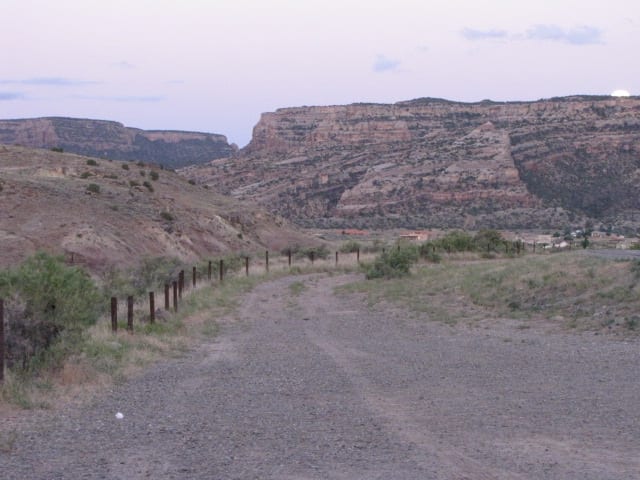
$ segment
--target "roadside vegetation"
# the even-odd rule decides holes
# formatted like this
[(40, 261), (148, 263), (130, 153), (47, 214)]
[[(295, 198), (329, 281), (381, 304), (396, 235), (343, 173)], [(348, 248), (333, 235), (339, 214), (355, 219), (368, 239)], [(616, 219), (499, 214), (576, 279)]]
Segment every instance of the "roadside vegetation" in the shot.
[(404, 265), (392, 271), (402, 274), (371, 276), (370, 272), (379, 270), (376, 264), (382, 262), (389, 268), (393, 268), (392, 255), (381, 256), (366, 270), (369, 280), (349, 285), (345, 290), (366, 293), (371, 306), (383, 301), (393, 302), (414, 312), (425, 314), (427, 318), (448, 323), (466, 322), (471, 323), (489, 318), (511, 318), (522, 322), (523, 328), (538, 323), (550, 323), (570, 329), (623, 332), (628, 333), (640, 330), (640, 262), (632, 260), (614, 260), (582, 255), (576, 251), (556, 254), (512, 256), (505, 254), (496, 258), (444, 256), (441, 263), (416, 262), (409, 275)]
[[(196, 264), (197, 288), (191, 288), (191, 266), (187, 269), (178, 259), (165, 257), (144, 258), (137, 266), (127, 270), (109, 269), (93, 279), (79, 267), (67, 265), (64, 258), (38, 253), (17, 268), (0, 272), (0, 298), (5, 299), (5, 318), (8, 352), (4, 383), (0, 387), (0, 401), (26, 408), (47, 408), (58, 398), (72, 398), (102, 386), (123, 381), (147, 365), (160, 359), (182, 354), (203, 339), (217, 335), (219, 319), (232, 313), (243, 295), (260, 282), (283, 275), (319, 272), (352, 271), (357, 268), (355, 261), (335, 267), (326, 247), (309, 249), (298, 248), (298, 262), (288, 269), (286, 257), (274, 258), (268, 275), (261, 266), (253, 269), (249, 277), (244, 274), (245, 258), (257, 261), (249, 253), (231, 254), (210, 262), (212, 282), (208, 282), (209, 261), (203, 260)], [(185, 291), (177, 312), (164, 310), (162, 292), (165, 284), (175, 280), (181, 268), (185, 270)], [(111, 296), (119, 298), (118, 332), (113, 334), (108, 316)], [(134, 296), (134, 334), (126, 332), (126, 309), (125, 298)], [(154, 324), (149, 323), (148, 291), (156, 291), (156, 320)], [(290, 292), (295, 297), (306, 288), (303, 282), (294, 282)], [(224, 282), (219, 282), (220, 259), (224, 269)], [(309, 259), (312, 251), (316, 261), (313, 267)]]
[[(184, 296), (178, 312), (164, 311), (160, 295), (156, 303), (156, 323), (149, 323), (149, 308), (146, 296), (148, 291), (162, 292), (163, 285), (176, 276), (182, 264), (174, 258), (147, 258), (134, 268), (125, 271), (113, 269), (106, 271), (100, 279), (93, 279), (79, 267), (66, 265), (64, 258), (38, 253), (15, 269), (0, 271), (0, 296), (5, 302), (6, 369), (4, 382), (0, 387), (0, 400), (25, 408), (46, 408), (53, 398), (65, 395), (74, 389), (103, 385), (121, 381), (151, 362), (183, 352), (199, 339), (217, 334), (216, 319), (230, 313), (240, 297), (264, 277), (229, 276), (214, 288), (200, 279), (203, 288), (190, 289)], [(134, 307), (134, 334), (127, 333), (123, 301), (129, 294), (139, 300)], [(107, 313), (111, 295), (120, 299), (118, 333), (113, 335)], [(225, 275), (240, 269), (242, 259), (234, 255), (224, 257)], [(212, 277), (217, 279), (219, 266), (217, 262), (212, 267)], [(208, 263), (202, 261), (197, 270), (207, 273)]]

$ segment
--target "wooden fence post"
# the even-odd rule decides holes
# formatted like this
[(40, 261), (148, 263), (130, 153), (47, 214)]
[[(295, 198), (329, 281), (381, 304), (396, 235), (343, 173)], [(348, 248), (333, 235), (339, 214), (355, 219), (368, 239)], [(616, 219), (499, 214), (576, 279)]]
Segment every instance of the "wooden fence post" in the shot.
[(149, 292), (149, 297), (150, 317), (150, 324), (156, 323), (155, 322), (155, 303), (154, 292)]
[(170, 309), (170, 285), (166, 283), (165, 282), (164, 289), (164, 306), (167, 311)]
[(219, 280), (221, 284), (224, 280), (224, 263), (223, 259), (220, 259), (219, 264)]
[(173, 290), (173, 299), (174, 311), (178, 313), (178, 284), (177, 280), (172, 282)]
[(4, 374), (5, 352), (4, 317), (4, 300), (0, 297), (0, 384), (2, 384), (4, 380)]
[(212, 261), (209, 261), (208, 264), (208, 280), (211, 281), (212, 275)]
[(134, 301), (133, 296), (128, 296), (127, 301), (127, 329), (129, 333), (133, 333), (133, 311)]
[(184, 270), (179, 271), (178, 282), (178, 294), (179, 300), (182, 300), (182, 295), (184, 287)]
[(111, 322), (112, 332), (115, 333), (117, 332), (117, 298), (115, 297), (111, 297)]
[(291, 267), (292, 263), (292, 253), (291, 249), (288, 249), (288, 264), (289, 268)]
[(360, 261), (360, 250), (358, 247), (356, 251), (356, 256), (357, 262), (359, 265)]
[(269, 272), (269, 250), (265, 251), (265, 268), (267, 273)]
[(245, 257), (245, 269), (246, 275), (248, 278), (249, 274), (249, 256)]
[(192, 285), (194, 289), (196, 288), (196, 284), (197, 278), (196, 280), (197, 274), (197, 268), (195, 265), (192, 270)]
[(337, 250), (335, 253), (335, 264), (337, 267), (338, 263), (338, 256), (339, 254)]
[(315, 251), (311, 250), (310, 253), (310, 258), (312, 266), (314, 264), (315, 256)]

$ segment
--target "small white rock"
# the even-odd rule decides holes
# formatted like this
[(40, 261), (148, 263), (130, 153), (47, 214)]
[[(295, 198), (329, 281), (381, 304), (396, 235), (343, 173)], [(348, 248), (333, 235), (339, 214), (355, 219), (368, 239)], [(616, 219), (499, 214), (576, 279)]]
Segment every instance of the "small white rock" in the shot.
[(123, 419), (124, 415), (120, 412), (117, 412), (115, 415), (116, 418), (119, 419)]

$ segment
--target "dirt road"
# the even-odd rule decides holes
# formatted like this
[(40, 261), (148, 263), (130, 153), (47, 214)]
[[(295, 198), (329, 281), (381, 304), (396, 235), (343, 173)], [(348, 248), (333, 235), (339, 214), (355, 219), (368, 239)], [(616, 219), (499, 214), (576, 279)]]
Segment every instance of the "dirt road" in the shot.
[(182, 359), (165, 362), (77, 411), (59, 413), (18, 434), (12, 452), (0, 452), (0, 478), (7, 479), (353, 479), (640, 479), (640, 346), (638, 341), (621, 341), (590, 334), (551, 333), (535, 329), (520, 330), (508, 321), (489, 322), (482, 327), (450, 326), (387, 306), (368, 307), (360, 298), (333, 294), (334, 286), (354, 280), (348, 276), (309, 276), (274, 280), (260, 286), (247, 297), (236, 318), (223, 323), (219, 338)]

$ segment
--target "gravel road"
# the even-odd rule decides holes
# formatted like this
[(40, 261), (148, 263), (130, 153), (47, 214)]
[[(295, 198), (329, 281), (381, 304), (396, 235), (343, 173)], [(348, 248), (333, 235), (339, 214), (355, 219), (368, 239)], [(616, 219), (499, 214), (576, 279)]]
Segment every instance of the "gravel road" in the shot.
[[(219, 337), (181, 359), (163, 362), (80, 409), (43, 414), (36, 424), (23, 424), (11, 452), (0, 452), (0, 479), (463, 479), (617, 479), (640, 479), (640, 341), (620, 341), (602, 336), (516, 328), (515, 322), (493, 320), (480, 327), (450, 326), (388, 306), (368, 307), (360, 297), (333, 294), (334, 286), (354, 280), (353, 276), (317, 276), (277, 279), (261, 285), (247, 296), (236, 318), (223, 321)], [(306, 288), (298, 294), (288, 285), (303, 281)]]

